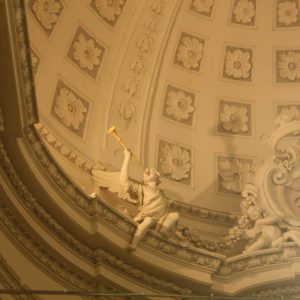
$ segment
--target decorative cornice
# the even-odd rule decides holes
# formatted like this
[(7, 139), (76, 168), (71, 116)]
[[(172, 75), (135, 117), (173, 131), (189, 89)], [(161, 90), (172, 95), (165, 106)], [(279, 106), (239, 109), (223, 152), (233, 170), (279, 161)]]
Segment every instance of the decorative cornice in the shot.
[(300, 294), (300, 288), (299, 284), (295, 285), (290, 285), (283, 287), (277, 288), (279, 287), (275, 287), (271, 289), (265, 289), (261, 290), (258, 292), (251, 294), (251, 297), (254, 297), (259, 299), (266, 298), (271, 298), (271, 299), (275, 298), (279, 298), (284, 299), (284, 297), (295, 296), (299, 296)]
[(4, 204), (0, 202), (0, 223), (3, 229), (7, 231), (19, 245), (19, 247), (25, 249), (27, 254), (38, 262), (53, 276), (58, 279), (63, 281), (69, 285), (80, 290), (91, 291), (97, 290), (97, 285), (92, 278), (88, 278), (87, 274), (81, 274), (80, 270), (75, 268), (75, 266), (67, 266), (62, 260), (58, 260), (54, 254), (49, 254), (45, 246), (40, 245), (37, 240), (32, 238), (29, 233), (25, 231), (18, 221)]
[(11, 2), (13, 6), (13, 18), (14, 24), (10, 24), (14, 27), (16, 33), (16, 37), (15, 41), (17, 48), (17, 53), (21, 71), (20, 77), (21, 77), (23, 88), (23, 94), (26, 110), (27, 124), (31, 124), (38, 121), (37, 109), (35, 93), (34, 84), (34, 80), (31, 67), (31, 58), (30, 53), (29, 40), (27, 32), (27, 26), (25, 13), (24, 0), (13, 0)]
[(80, 208), (88, 215), (94, 215), (94, 200), (87, 197), (72, 183), (66, 177), (49, 154), (35, 131), (33, 127), (28, 127), (24, 129), (25, 135), (29, 143), (31, 148), (44, 169), (46, 173), (53, 181), (68, 197), (75, 204)]
[(235, 224), (239, 216), (239, 214), (235, 214), (217, 211), (215, 210), (207, 209), (195, 206), (174, 200), (169, 199), (169, 205), (170, 209), (175, 210), (185, 215), (192, 216), (202, 221), (209, 222), (216, 222), (230, 226), (230, 225)]
[(128, 264), (112, 255), (104, 250), (99, 249), (94, 252), (99, 260), (107, 262), (111, 265), (119, 270), (121, 270), (125, 273), (149, 285), (159, 289), (184, 295), (187, 295), (193, 292), (189, 289), (180, 287), (171, 282), (161, 279), (147, 273)]
[[(91, 249), (81, 243), (70, 234), (63, 229), (61, 225), (56, 222), (51, 215), (46, 212), (38, 203), (36, 199), (31, 194), (21, 180), (13, 166), (4, 148), (2, 142), (0, 145), (0, 161), (11, 182), (16, 189), (18, 194), (26, 205), (37, 218), (41, 221), (57, 236), (61, 239), (66, 241), (75, 251), (92, 260), (94, 259)], [(150, 247), (160, 251), (181, 261), (195, 264), (211, 271), (215, 271), (225, 257), (221, 255), (199, 249), (187, 247), (185, 248), (173, 241), (167, 240), (152, 232), (148, 232), (145, 242)], [(111, 208), (99, 199), (93, 199), (94, 203), (92, 207), (93, 212), (99, 217), (101, 222), (127, 236), (132, 236), (136, 227), (132, 221)], [(63, 175), (55, 165), (51, 158), (47, 156), (42, 144), (32, 129), (27, 128), (26, 132), (30, 142), (33, 142), (33, 149), (41, 163), (47, 170), (51, 170), (50, 175), (60, 188), (64, 188), (70, 185), (65, 177), (62, 179)], [(72, 186), (74, 193), (67, 194), (77, 203), (81, 209), (87, 209), (87, 213), (91, 213), (91, 206), (81, 206), (73, 199), (76, 199), (76, 189)], [(65, 182), (62, 186), (61, 182)], [(51, 169), (49, 168), (53, 165)]]
[[(44, 268), (54, 276), (72, 286), (81, 290), (92, 291), (97, 291), (99, 286), (99, 281), (92, 278), (87, 279), (87, 275), (80, 275), (80, 271), (66, 265), (62, 260), (58, 260), (54, 254), (49, 254), (46, 249), (46, 247), (40, 245), (37, 240), (32, 239), (28, 232), (26, 232), (9, 210), (3, 203), (0, 203), (0, 225), (19, 243), (20, 247), (25, 248), (27, 253), (37, 261), (44, 266)], [(92, 252), (95, 259), (95, 263), (105, 263), (117, 270), (124, 272), (132, 278), (155, 288), (179, 294), (190, 294), (193, 292), (186, 288), (179, 287), (173, 283), (156, 277), (136, 268), (120, 259), (101, 249), (98, 249)], [(105, 284), (101, 283), (101, 291), (105, 288)]]
[[(181, 294), (192, 293), (187, 289), (179, 287), (172, 283), (155, 277), (128, 264), (101, 249), (93, 250), (82, 243), (64, 229), (44, 208), (39, 205), (38, 201), (29, 191), (20, 178), (12, 164), (3, 145), (2, 141), (0, 141), (0, 161), (3, 168), (11, 183), (14, 187), (18, 195), (31, 213), (55, 235), (62, 241), (67, 243), (72, 249), (95, 264), (100, 259), (107, 264), (124, 272), (131, 277), (140, 281), (144, 284), (153, 285), (153, 287)], [(132, 235), (135, 228), (134, 224), (124, 217), (120, 216), (115, 212), (109, 209), (98, 200), (95, 210), (99, 216), (112, 226), (116, 226), (118, 230), (126, 233)], [(29, 245), (38, 247), (37, 251), (30, 250), (29, 253), (38, 254), (43, 257), (42, 262), (48, 263), (51, 256), (45, 253), (33, 241), (28, 241), (29, 236), (22, 230), (20, 224), (14, 231), (9, 227), (11, 234), (18, 234), (14, 237), (21, 242), (27, 240), (26, 249), (28, 250)], [(12, 226), (16, 220), (11, 220), (13, 217), (4, 205), (0, 203), (0, 210), (2, 207), (2, 221), (8, 226)], [(64, 274), (64, 270), (60, 271)]]
[(38, 123), (34, 125), (38, 131), (39, 134), (43, 140), (44, 141), (51, 146), (62, 155), (77, 166), (78, 167), (84, 171), (88, 173), (90, 173), (92, 168), (93, 168), (94, 163), (90, 161), (89, 161), (81, 155), (72, 150), (51, 132), (49, 130), (45, 125), (41, 123)]
[(0, 139), (0, 165), (1, 165), (18, 195), (22, 199), (22, 203), (26, 205), (27, 209), (41, 222), (45, 224), (48, 229), (49, 230), (69, 245), (74, 250), (86, 258), (90, 260), (92, 259), (92, 250), (82, 243), (75, 238), (62, 227), (38, 202), (38, 200), (32, 195), (28, 189), (24, 184), (15, 169), (8, 156), (3, 144)]
[(300, 248), (293, 243), (287, 243), (282, 245), (281, 249), (269, 249), (260, 251), (256, 253), (244, 254), (225, 260), (224, 264), (220, 267), (217, 273), (219, 275), (225, 277), (238, 274), (245, 271), (254, 270), (264, 267), (268, 267), (288, 262), (292, 259), (298, 257), (299, 262)]
[[(6, 260), (0, 255), (0, 284), (7, 289), (16, 290), (28, 290), (27, 286), (21, 284), (21, 280), (8, 264)], [(31, 300), (36, 300), (41, 299), (38, 297), (33, 295), (21, 296), (17, 296), (16, 294), (15, 298), (17, 299), (26, 300), (26, 299)]]

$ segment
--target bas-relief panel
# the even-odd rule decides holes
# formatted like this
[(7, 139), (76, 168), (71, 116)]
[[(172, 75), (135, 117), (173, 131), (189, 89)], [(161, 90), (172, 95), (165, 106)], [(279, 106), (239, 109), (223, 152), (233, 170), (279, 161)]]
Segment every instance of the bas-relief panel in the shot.
[(175, 123), (179, 125), (184, 125), (189, 127), (193, 126), (195, 118), (196, 102), (196, 94), (192, 92), (173, 84), (167, 84), (165, 91), (162, 110), (162, 117)]
[(275, 49), (275, 64), (276, 83), (284, 83), (282, 84), (296, 83), (300, 82), (300, 48), (298, 49)]
[(87, 122), (87, 116), (90, 108), (90, 104), (88, 100), (83, 97), (71, 86), (60, 79), (57, 84), (54, 95), (52, 103), (51, 114), (56, 120), (66, 128), (79, 137), (82, 138), (84, 137), (85, 130)]
[(274, 16), (275, 24), (275, 28), (278, 29), (283, 29), (296, 28), (300, 26), (299, 9), (299, 4), (298, 0), (276, 0), (275, 3)]
[(67, 57), (69, 61), (79, 68), (79, 70), (88, 75), (91, 79), (97, 80), (101, 66), (102, 65), (106, 49), (103, 44), (99, 42), (86, 30), (82, 26), (78, 26), (67, 53)]
[(255, 28), (256, 26), (257, 4), (257, 0), (233, 0), (229, 23), (233, 25), (237, 25), (241, 26), (245, 28)]
[(192, 171), (193, 153), (192, 149), (172, 141), (167, 140), (163, 139), (158, 139), (157, 160), (157, 169), (161, 176), (173, 182), (179, 183), (188, 186), (192, 186)]
[(90, 5), (91, 9), (96, 12), (97, 15), (108, 24), (113, 27), (115, 26), (121, 14), (123, 9), (126, 2), (126, 0), (91, 0)]
[(221, 97), (220, 97), (218, 101), (218, 110), (217, 129), (217, 133), (232, 136), (246, 136), (250, 137), (253, 136), (253, 110), (252, 106), (253, 106), (251, 102), (242, 101), (238, 101)]
[(254, 49), (249, 47), (230, 45), (225, 45), (224, 58), (224, 62), (222, 70), (222, 78), (228, 80), (232, 80), (236, 82), (242, 82), (249, 83), (253, 81), (254, 51)]
[(235, 156), (224, 154), (218, 154), (216, 158), (217, 170), (217, 192), (220, 193), (230, 195), (234, 195), (239, 196), (243, 188), (247, 183), (251, 182), (251, 171), (253, 166), (254, 160), (253, 158), (248, 158), (239, 156)]
[(61, 0), (28, 0), (28, 6), (35, 20), (40, 26), (39, 26), (46, 35), (48, 37), (50, 37), (56, 26), (58, 21), (61, 16), (63, 11), (65, 8), (65, 6)]
[(190, 71), (199, 72), (200, 70), (201, 64), (205, 50), (207, 39), (206, 37), (202, 37), (198, 36), (185, 32), (181, 32), (177, 45), (175, 54), (173, 60), (174, 65), (186, 70)]

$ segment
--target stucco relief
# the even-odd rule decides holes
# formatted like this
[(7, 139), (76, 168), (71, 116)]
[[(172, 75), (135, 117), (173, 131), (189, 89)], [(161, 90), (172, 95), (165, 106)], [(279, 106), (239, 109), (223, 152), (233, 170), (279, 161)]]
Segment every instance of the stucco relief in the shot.
[(214, 6), (215, 4), (215, 0), (191, 0), (189, 4), (189, 10), (199, 16), (211, 19), (213, 15)]
[[(248, 241), (244, 251), (246, 253), (268, 248), (278, 248), (281, 244), (289, 241), (293, 241), (300, 248), (300, 229), (299, 188), (299, 180), (300, 158), (299, 145), (290, 146), (284, 143), (284, 138), (295, 132), (299, 132), (300, 126), (300, 121), (295, 121), (283, 125), (273, 133), (269, 140), (274, 149), (275, 154), (272, 160), (268, 160), (255, 164), (250, 181), (243, 187), (242, 191), (243, 199), (241, 203), (241, 210), (242, 214), (237, 223), (229, 232), (228, 243), (233, 244), (242, 239)], [(296, 249), (297, 253), (296, 256), (299, 256), (299, 249)], [(278, 147), (280, 141), (282, 144)]]
[(30, 51), (31, 59), (31, 63), (32, 71), (35, 79), (36, 81), (37, 74), (40, 67), (41, 62), (41, 58), (34, 49), (31, 48)]
[(252, 115), (252, 103), (248, 102), (242, 102), (224, 99), (225, 98), (219, 98), (217, 133), (229, 135), (251, 136), (253, 135), (252, 120), (253, 116)]
[(253, 163), (253, 159), (224, 155), (217, 155), (218, 179), (217, 186), (218, 184), (218, 192), (228, 194), (239, 195), (247, 183), (251, 182), (251, 174)]
[(163, 103), (162, 116), (167, 119), (175, 122), (181, 124), (189, 126), (193, 126), (195, 115), (194, 117), (196, 106), (195, 108), (196, 97), (195, 93), (186, 90), (180, 87), (176, 86), (172, 84), (167, 84)]
[(126, 2), (126, 0), (92, 0), (90, 4), (90, 6), (105, 22), (111, 26), (115, 26), (122, 12), (124, 6)]
[(235, 24), (247, 27), (255, 27), (256, 25), (256, 11), (257, 5), (256, 0), (234, 0), (233, 5), (233, 9), (232, 7), (230, 22), (231, 24)]
[(78, 136), (82, 138), (84, 135), (89, 107), (89, 102), (81, 96), (72, 88), (67, 84), (60, 79), (57, 84), (53, 100), (51, 111), (51, 115), (58, 121), (72, 132)]
[(176, 143), (171, 142), (163, 140), (159, 140), (158, 147), (157, 168), (162, 176), (169, 180), (187, 185), (192, 185), (192, 150)]
[(95, 80), (98, 78), (99, 72), (103, 63), (104, 56), (106, 52), (105, 46), (100, 42), (99, 42), (86, 31), (83, 27), (79, 26), (76, 31), (67, 54), (68, 59), (87, 75)]
[(56, 150), (62, 155), (77, 166), (78, 167), (87, 172), (90, 173), (91, 170), (94, 164), (94, 163), (84, 157), (73, 150), (60, 139), (58, 138), (51, 132), (49, 130), (44, 124), (38, 123), (35, 125), (42, 139)]
[(228, 45), (225, 47), (224, 64), (222, 74), (222, 78), (229, 79), (242, 82), (251, 82), (253, 79), (253, 58), (254, 52), (252, 48), (237, 47)]
[(279, 28), (287, 28), (300, 26), (299, 13), (299, 2), (296, 0), (277, 0), (276, 3), (276, 27)]
[[(278, 104), (276, 107), (277, 114), (275, 119), (275, 123), (277, 127), (280, 127), (288, 123), (300, 120), (300, 104)], [(298, 136), (299, 132), (294, 132), (291, 134), (295, 135), (296, 133)]]
[(276, 63), (275, 61), (276, 69), (276, 82), (279, 83), (296, 83), (300, 81), (300, 50), (298, 49), (286, 49), (288, 50), (278, 49), (280, 50), (276, 50), (276, 56), (275, 54)]
[(146, 20), (143, 24), (143, 31), (138, 37), (135, 43), (135, 46), (137, 53), (134, 58), (130, 60), (128, 77), (127, 81), (122, 84), (122, 99), (119, 103), (118, 108), (118, 113), (126, 128), (128, 128), (132, 121), (136, 121), (138, 103), (141, 95), (144, 76), (147, 71), (148, 59), (152, 52), (155, 42), (156, 36), (159, 32), (160, 23), (163, 16), (162, 14), (165, 8), (165, 2), (162, 0), (154, 0), (149, 7), (149, 15), (145, 18)]
[(206, 39), (204, 38), (193, 35), (186, 32), (182, 32), (180, 36), (178, 44), (176, 48), (176, 52), (173, 60), (174, 64), (188, 70), (199, 72), (204, 53), (204, 49), (206, 44)]
[(36, 21), (39, 23), (40, 27), (47, 36), (50, 36), (54, 29), (56, 25), (58, 20), (63, 12), (64, 8), (63, 2), (60, 0), (29, 0), (28, 4), (31, 11)]

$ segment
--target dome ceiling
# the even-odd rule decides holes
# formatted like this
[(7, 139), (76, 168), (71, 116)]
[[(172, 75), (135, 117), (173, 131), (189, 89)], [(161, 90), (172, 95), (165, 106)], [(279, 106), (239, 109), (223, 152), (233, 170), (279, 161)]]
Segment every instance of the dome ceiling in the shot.
[[(142, 1), (138, 0), (92, 1), (77, 1), (57, 0), (48, 2), (28, 0), (26, 6), (40, 119), (52, 135), (64, 143), (55, 146), (59, 151), (53, 152), (64, 167), (71, 174), (70, 160), (87, 171), (97, 162), (116, 169), (120, 168), (122, 157), (122, 147), (105, 131), (114, 124), (119, 134), (145, 166), (156, 166), (164, 179), (161, 187), (178, 200), (199, 206), (226, 211), (238, 211), (240, 186), (248, 180), (249, 172), (254, 161), (266, 157), (269, 153), (269, 148), (261, 138), (289, 119), (298, 119), (300, 105), (299, 98), (300, 87), (299, 4), (297, 0), (244, 0)], [(139, 178), (141, 171), (134, 164), (131, 171), (134, 177)], [(48, 144), (53, 144), (48, 134)]]

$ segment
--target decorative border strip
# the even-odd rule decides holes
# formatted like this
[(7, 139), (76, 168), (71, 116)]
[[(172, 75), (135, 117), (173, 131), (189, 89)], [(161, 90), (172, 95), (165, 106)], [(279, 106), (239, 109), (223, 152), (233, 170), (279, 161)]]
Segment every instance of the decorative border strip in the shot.
[[(8, 289), (19, 290), (29, 290), (27, 286), (22, 284), (21, 285), (21, 280), (8, 264), (6, 260), (0, 255), (0, 284), (4, 287)], [(20, 296), (18, 297), (16, 296), (17, 299), (25, 299), (25, 298), (29, 300), (38, 300), (41, 298), (40, 297), (33, 295), (26, 295), (28, 296), (24, 296), (24, 298)]]
[(292, 259), (300, 256), (300, 248), (293, 243), (287, 243), (279, 249), (268, 249), (255, 253), (245, 254), (240, 255), (236, 257), (227, 259), (217, 272), (217, 274), (223, 277), (228, 277), (234, 274), (235, 275), (244, 271), (254, 270), (260, 268), (267, 266), (273, 265), (277, 265), (288, 262)]
[[(34, 125), (42, 139), (56, 150), (62, 155), (77, 166), (78, 167), (84, 171), (90, 173), (93, 167), (94, 163), (88, 160), (74, 151), (75, 150), (72, 150), (67, 146), (58, 138), (52, 133), (49, 130), (45, 125), (41, 123), (38, 123)], [(103, 167), (104, 169), (104, 166), (100, 166)]]
[(27, 33), (27, 26), (25, 12), (24, 1), (20, 0), (12, 0), (14, 19), (14, 25), (16, 32), (16, 37), (15, 41), (18, 49), (18, 56), (21, 69), (21, 79), (23, 84), (24, 98), (25, 103), (26, 107), (26, 113), (28, 121), (28, 125), (38, 121), (36, 98), (34, 86), (34, 78), (32, 72), (30, 51), (28, 34)]

